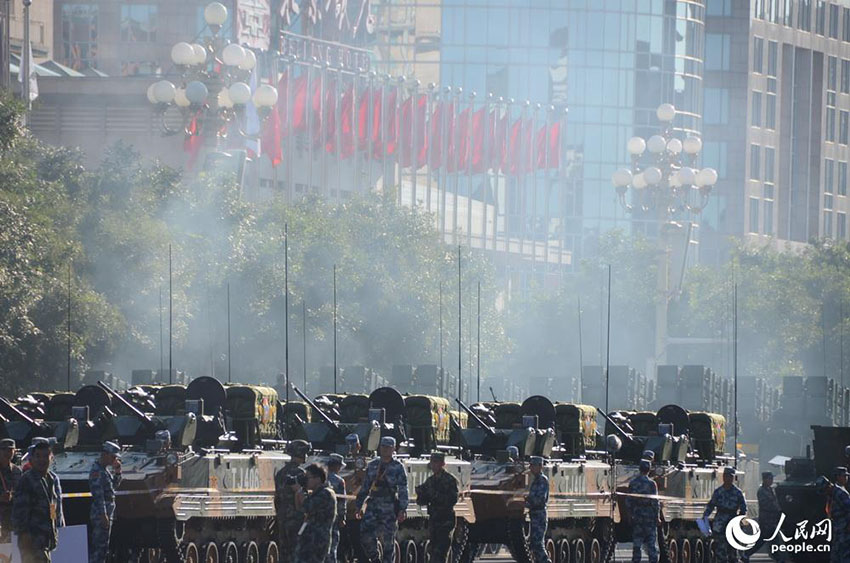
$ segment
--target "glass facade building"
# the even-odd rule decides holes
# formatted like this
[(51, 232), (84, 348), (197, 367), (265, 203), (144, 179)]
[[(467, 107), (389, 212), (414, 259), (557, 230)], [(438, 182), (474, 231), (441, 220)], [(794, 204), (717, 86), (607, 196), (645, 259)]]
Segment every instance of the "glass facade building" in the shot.
[[(655, 110), (660, 103), (671, 102), (680, 111), (673, 126), (682, 131), (701, 134), (702, 122), (704, 55), (706, 48), (704, 1), (644, 0), (446, 0), (439, 2), (423, 0), (404, 3), (376, 3), (377, 51), (386, 72), (440, 78), (435, 82), (508, 99), (540, 101), (568, 109), (566, 137), (574, 182), (563, 187), (560, 232), (575, 259), (593, 250), (600, 233), (613, 228), (646, 230), (652, 235), (657, 225), (626, 213), (618, 204), (611, 182), (612, 171), (629, 163), (625, 142), (633, 135), (649, 136), (659, 130)], [(731, 45), (724, 38), (714, 39), (710, 48), (730, 56)], [(391, 21), (397, 22), (392, 33), (381, 33)], [(426, 38), (415, 33), (425, 25), (430, 33)], [(400, 31), (406, 16), (411, 25)], [(429, 23), (418, 22), (424, 13)]]

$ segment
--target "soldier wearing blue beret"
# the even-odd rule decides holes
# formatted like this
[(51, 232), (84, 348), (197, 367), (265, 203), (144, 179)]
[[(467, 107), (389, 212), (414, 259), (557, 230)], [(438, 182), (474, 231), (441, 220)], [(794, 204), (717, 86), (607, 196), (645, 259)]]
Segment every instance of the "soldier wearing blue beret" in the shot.
[(115, 508), (115, 489), (120, 485), (122, 478), (122, 472), (120, 448), (116, 443), (108, 441), (103, 443), (102, 449), (99, 459), (92, 464), (89, 476), (89, 484), (92, 497), (90, 512), (89, 541), (89, 563), (105, 563), (108, 555), (109, 542)]

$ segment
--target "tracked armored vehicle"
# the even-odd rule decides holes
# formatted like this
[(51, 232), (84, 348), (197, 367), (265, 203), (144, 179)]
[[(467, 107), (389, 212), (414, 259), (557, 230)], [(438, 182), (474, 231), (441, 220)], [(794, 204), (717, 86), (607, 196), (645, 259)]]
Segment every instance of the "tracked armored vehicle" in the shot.
[(154, 413), (145, 412), (104, 384), (83, 387), (76, 395), (74, 410), (80, 417), (80, 444), (55, 456), (55, 469), (68, 496), (64, 506), (69, 525), (87, 523), (90, 501), (88, 473), (104, 439), (116, 440), (123, 446), (123, 479), (117, 494), (111, 549), (115, 561), (145, 560), (175, 562), (222, 561), (277, 562), (281, 547), (277, 545), (274, 530), (274, 473), (290, 459), (280, 449), (277, 425), (277, 394), (272, 388), (244, 385), (223, 385), (212, 377), (199, 377), (186, 386), (164, 386), (156, 389)]
[[(553, 561), (589, 561), (595, 563), (605, 560), (612, 553), (614, 512), (611, 497), (611, 467), (604, 459), (604, 452), (596, 452), (595, 409), (581, 405), (555, 405), (543, 396), (532, 396), (522, 403), (479, 403), (469, 407), (457, 401), (470, 418), (470, 428), (462, 432), (464, 449), (474, 456), (471, 490), (476, 522), (470, 527), (468, 547), (462, 559), (470, 563), (486, 543), (505, 544), (517, 563), (529, 563), (531, 559), (528, 537), (528, 521), (524, 501), (530, 482), (527, 463), (528, 456), (537, 455), (550, 459), (544, 467), (550, 486), (546, 548)], [(508, 449), (516, 446), (518, 458), (509, 458)]]

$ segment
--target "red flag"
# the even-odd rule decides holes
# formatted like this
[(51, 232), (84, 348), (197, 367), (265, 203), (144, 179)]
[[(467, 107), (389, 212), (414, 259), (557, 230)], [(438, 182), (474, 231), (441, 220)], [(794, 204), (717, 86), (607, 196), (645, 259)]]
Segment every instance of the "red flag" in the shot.
[(428, 137), (426, 128), (425, 117), (427, 106), (427, 99), (426, 95), (420, 95), (416, 101), (416, 107), (414, 111), (412, 98), (407, 99), (402, 107), (401, 138), (400, 142), (402, 147), (400, 155), (401, 166), (408, 167), (414, 163), (413, 152), (416, 149), (416, 168), (423, 167), (427, 159), (427, 147)]
[(535, 136), (534, 146), (535, 156), (535, 162), (533, 163), (537, 169), (545, 169), (546, 165), (547, 134), (548, 130), (547, 126), (543, 125), (538, 131)]
[(426, 115), (428, 107), (428, 103), (427, 96), (421, 95), (417, 103), (416, 116), (416, 145), (418, 148), (418, 152), (416, 160), (416, 169), (423, 167), (427, 162), (429, 138), (426, 123)]
[(354, 86), (352, 85), (344, 94), (341, 102), (342, 106), (340, 114), (341, 122), (341, 144), (340, 153), (343, 158), (349, 158), (354, 154), (355, 142), (352, 118), (354, 113)]
[(382, 135), (381, 127), (382, 121), (382, 113), (384, 92), (380, 88), (372, 91), (372, 135), (373, 153), (376, 155), (375, 158), (379, 158), (378, 145), (380, 143)]
[(321, 143), (322, 137), (323, 118), (322, 113), (322, 82), (320, 77), (314, 77), (312, 88), (310, 108), (312, 116), (312, 138), (315, 146)]
[(399, 109), (397, 105), (399, 90), (395, 87), (386, 99), (386, 118), (387, 122), (385, 132), (385, 144), (387, 155), (391, 156), (395, 154), (398, 148), (399, 136)]
[(549, 135), (549, 149), (548, 163), (550, 169), (558, 169), (560, 166), (560, 152), (561, 148), (560, 137), (560, 121), (551, 124)]
[(520, 166), (520, 146), (523, 122), (522, 118), (517, 118), (511, 126), (509, 144), (509, 149), (505, 164), (503, 171), (507, 173), (518, 174)]
[(361, 149), (365, 149), (368, 142), (368, 137), (369, 125), (368, 120), (369, 116), (368, 112), (369, 106), (372, 102), (373, 92), (371, 88), (368, 88), (360, 94), (358, 109), (357, 124), (358, 122), (358, 144)]
[[(376, 128), (373, 132), (375, 135), (373, 157), (377, 159), (383, 158), (385, 149), (387, 155), (392, 155), (395, 151), (397, 143), (397, 124), (398, 120), (396, 115), (397, 111), (396, 103), (398, 91), (394, 87), (392, 91), (385, 95), (385, 99), (381, 101), (379, 96), (376, 102), (377, 108), (374, 115), (373, 124)], [(382, 104), (385, 109), (383, 118), (386, 122), (382, 121), (381, 108)]]
[(200, 111), (194, 115), (186, 130), (186, 136), (184, 140), (184, 151), (188, 153), (187, 163), (186, 165), (188, 171), (193, 168), (203, 144), (203, 140), (200, 134), (200, 126), (198, 119)]
[(303, 131), (306, 127), (307, 84), (307, 79), (306, 74), (303, 74), (296, 79), (294, 86), (293, 104), (292, 127), (293, 131)]
[(483, 172), (487, 166), (484, 153), (485, 123), (487, 117), (486, 108), (481, 108), (472, 115), (472, 129), (471, 160), (472, 171), (478, 173)]
[(490, 167), (494, 170), (504, 169), (506, 165), (507, 145), (506, 137), (508, 120), (507, 115), (499, 118), (494, 111), (491, 115), (493, 135), (490, 151)]
[(337, 101), (336, 90), (336, 80), (332, 79), (326, 84), (325, 91), (325, 101), (323, 111), (324, 115), (323, 124), (323, 136), (326, 152), (334, 152), (336, 149), (336, 136), (337, 132), (336, 115), (336, 105)]
[[(400, 146), (399, 150), (400, 166), (405, 167), (410, 166), (411, 162), (410, 153), (412, 150), (412, 145), (413, 97), (409, 97), (401, 104), (400, 113), (401, 113), (399, 127), (400, 133), (397, 139)], [(394, 146), (392, 150), (397, 150)]]
[(525, 173), (531, 170), (532, 166), (533, 144), (533, 128), (534, 124), (532, 119), (528, 119), (523, 122), (521, 145), (521, 150), (519, 168), (519, 173)]
[(457, 116), (453, 134), (452, 144), (449, 147), (449, 153), (447, 165), (448, 172), (453, 172), (466, 169), (469, 139), (468, 140), (469, 117), (470, 111), (468, 107)]
[(429, 163), (430, 169), (439, 169), (442, 163), (441, 155), (442, 145), (442, 133), (443, 125), (442, 121), (444, 116), (444, 102), (439, 102), (435, 104), (431, 117), (430, 130), (431, 158)]
[(263, 124), (263, 128), (261, 140), (261, 149), (262, 153), (268, 156), (274, 168), (282, 162), (282, 139), (281, 116), (280, 112), (275, 110), (271, 112)]
[(284, 131), (287, 124), (288, 116), (287, 92), (288, 82), (288, 72), (284, 72), (280, 78), (277, 86), (278, 96), (278, 100), (274, 110), (278, 115), (278, 123), (281, 131)]

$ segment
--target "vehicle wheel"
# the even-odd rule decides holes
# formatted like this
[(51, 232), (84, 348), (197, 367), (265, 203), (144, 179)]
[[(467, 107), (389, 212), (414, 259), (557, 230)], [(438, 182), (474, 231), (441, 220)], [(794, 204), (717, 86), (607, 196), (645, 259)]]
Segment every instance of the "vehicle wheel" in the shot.
[(453, 563), (463, 563), (467, 561), (471, 563), (472, 559), (476, 555), (469, 556), (469, 550), (477, 548), (477, 545), (472, 547), (468, 547), (469, 539), (469, 527), (466, 521), (462, 519), (458, 519), (452, 537), (452, 541), (447, 560)]
[(706, 563), (715, 563), (716, 559), (715, 551), (716, 549), (716, 543), (714, 539), (710, 539), (706, 544), (706, 552), (705, 559)]
[(691, 544), (689, 540), (686, 538), (681, 540), (680, 553), (680, 559), (681, 563), (691, 563), (692, 553)]
[(404, 563), (419, 563), (418, 558), (418, 551), (416, 543), (412, 540), (408, 540), (405, 544), (404, 549), (403, 556), (401, 560)]
[(422, 545), (421, 558), (423, 563), (430, 563), (431, 556), (430, 553), (430, 540), (425, 540)]
[(532, 559), (528, 541), (528, 532), (524, 520), (515, 519), (507, 521), (507, 536), (508, 542), (507, 546), (511, 555), (516, 563), (532, 563)]
[(189, 542), (186, 546), (185, 550), (184, 561), (186, 563), (200, 563), (200, 558), (199, 551), (197, 545), (193, 542)]
[(572, 551), (573, 563), (586, 563), (586, 559), (585, 546), (583, 539), (579, 538), (573, 541)]
[(545, 545), (544, 543), (545, 550), (549, 559), (553, 563), (562, 563), (557, 558), (557, 552), (554, 540), (550, 538), (545, 540)]
[(222, 555), (221, 559), (222, 563), (239, 563), (239, 551), (238, 547), (235, 542), (226, 542), (222, 544), (220, 551)]
[(705, 554), (705, 546), (702, 539), (697, 538), (694, 542), (692, 549), (693, 553), (693, 563), (706, 563)]
[(256, 542), (250, 541), (244, 548), (242, 562), (245, 563), (259, 563), (260, 559), (259, 548)]
[(261, 560), (264, 563), (279, 563), (280, 559), (278, 547), (275, 541), (270, 541), (264, 545), (261, 555)]
[(601, 546), (597, 538), (593, 538), (590, 543), (589, 558), (589, 563), (601, 563)]
[(214, 542), (209, 542), (204, 549), (204, 556), (203, 563), (219, 563), (219, 550), (217, 546)]
[(393, 541), (393, 557), (392, 559), (393, 563), (401, 563), (402, 559), (401, 558), (401, 547), (398, 541)]
[(566, 539), (561, 539), (558, 543), (558, 555), (557, 559), (558, 563), (571, 563), (570, 555), (571, 557), (570, 542)]
[(672, 537), (668, 542), (668, 549), (669, 559), (670, 563), (679, 563), (679, 553), (680, 555), (679, 546), (677, 540)]

